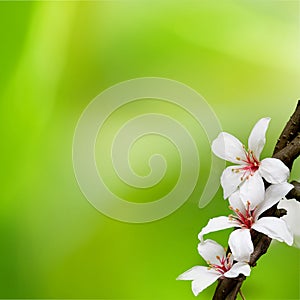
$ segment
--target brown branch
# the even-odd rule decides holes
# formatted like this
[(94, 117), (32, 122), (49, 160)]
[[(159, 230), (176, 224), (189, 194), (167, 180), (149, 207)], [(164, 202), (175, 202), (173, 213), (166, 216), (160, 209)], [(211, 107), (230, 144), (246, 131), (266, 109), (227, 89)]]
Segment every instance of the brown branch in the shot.
[(259, 235), (257, 235), (257, 241), (253, 252), (251, 255), (249, 265), (253, 267), (256, 266), (256, 263), (259, 258), (266, 253), (269, 246), (271, 242), (271, 238), (261, 233), (255, 232)]
[(284, 148), (274, 154), (273, 157), (281, 160), (291, 169), (294, 161), (300, 154), (300, 132), (298, 132), (295, 138), (288, 143)]
[(228, 299), (235, 299), (237, 298), (237, 294), (238, 294), (240, 290), (244, 280), (245, 280), (245, 276), (241, 274), (239, 277), (237, 277), (236, 283), (234, 287), (227, 297), (225, 298)]
[[(273, 157), (281, 160), (291, 169), (294, 161), (300, 154), (300, 100), (299, 100), (295, 111), (283, 130), (275, 147)], [(235, 300), (246, 277), (240, 274), (237, 278), (228, 278), (220, 279), (212, 300)], [(251, 235), (254, 247), (254, 251), (251, 255), (249, 264), (253, 267), (256, 266), (257, 261), (261, 256), (267, 252), (271, 242), (271, 238), (261, 233), (251, 230)], [(277, 209), (277, 205), (274, 205), (263, 214), (263, 216), (274, 216), (279, 217), (285, 214), (285, 210)], [(293, 182), (295, 188), (287, 196), (294, 195), (298, 200), (300, 196), (300, 183)]]
[(224, 299), (236, 299), (236, 297), (240, 289), (242, 284), (245, 279), (245, 276), (241, 274), (236, 278), (226, 278), (219, 280), (219, 282), (215, 293), (213, 297), (213, 300)]
[(295, 200), (300, 201), (300, 183), (296, 181), (293, 181), (290, 183), (294, 185), (294, 189), (289, 192), (286, 197), (288, 199), (297, 199)]
[(294, 113), (293, 114), (290, 118), (290, 119), (284, 128), (280, 136), (274, 149), (273, 155), (280, 151), (281, 150), (293, 139), (294, 139), (297, 134), (300, 130), (300, 100), (298, 100), (297, 106)]

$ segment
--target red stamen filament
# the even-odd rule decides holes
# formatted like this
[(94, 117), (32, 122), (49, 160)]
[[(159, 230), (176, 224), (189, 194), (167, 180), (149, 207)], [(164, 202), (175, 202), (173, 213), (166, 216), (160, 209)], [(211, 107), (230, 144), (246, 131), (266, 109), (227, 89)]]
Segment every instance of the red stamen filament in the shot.
[(246, 211), (243, 213), (241, 212), (237, 209), (234, 210), (232, 207), (228, 207), (233, 211), (234, 211), (235, 215), (231, 215), (228, 217), (232, 220), (236, 220), (241, 227), (244, 228), (251, 229), (255, 219), (255, 215), (256, 207), (255, 209), (251, 211), (250, 208), (250, 203), (248, 200)]
[(241, 177), (241, 180), (248, 179), (250, 175), (251, 176), (254, 175), (254, 174), (258, 169), (260, 165), (260, 161), (257, 159), (252, 150), (250, 150), (246, 151), (244, 147), (244, 150), (246, 158), (247, 159), (243, 159), (237, 158), (237, 159), (242, 161), (247, 164), (244, 166), (237, 170), (242, 171), (243, 171), (243, 173)]
[(218, 255), (216, 258), (218, 259), (219, 263), (220, 264), (210, 264), (209, 262), (209, 267), (215, 269), (215, 270), (223, 275), (225, 273), (229, 270), (231, 269), (232, 265), (230, 261), (230, 259), (231, 253), (230, 253), (226, 256), (228, 257), (224, 257), (224, 255), (221, 259)]

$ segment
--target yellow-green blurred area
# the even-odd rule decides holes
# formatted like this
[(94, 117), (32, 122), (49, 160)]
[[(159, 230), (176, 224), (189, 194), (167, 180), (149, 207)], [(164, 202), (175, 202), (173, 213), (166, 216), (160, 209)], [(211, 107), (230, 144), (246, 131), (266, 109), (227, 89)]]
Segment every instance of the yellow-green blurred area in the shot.
[[(221, 189), (206, 208), (199, 209), (198, 204), (209, 170), (210, 147), (203, 130), (186, 111), (179, 112), (177, 107), (157, 106), (132, 104), (113, 113), (103, 129), (102, 146), (97, 144), (100, 172), (107, 176), (109, 188), (114, 189), (112, 162), (100, 159), (108, 157), (112, 135), (120, 123), (147, 111), (171, 115), (189, 129), (198, 147), (201, 169), (197, 186), (187, 202), (178, 210), (164, 219), (144, 224), (123, 223), (107, 217), (97, 211), (83, 196), (74, 177), (72, 162), (72, 141), (76, 124), (83, 110), (93, 98), (105, 89), (124, 80), (147, 76), (165, 77), (184, 83), (202, 94), (216, 114), (224, 130), (233, 134), (246, 143), (251, 128), (260, 117), (272, 117), (263, 156), (270, 155), (280, 132), (294, 109), (299, 96), (299, 1), (243, 0), (221, 1), (36, 1), (0, 2), (0, 117), (1, 127), (0, 298), (49, 298), (170, 299), (194, 299), (189, 282), (175, 281), (176, 277), (192, 266), (206, 263), (197, 254), (197, 234), (211, 217), (228, 214), (227, 202), (222, 199)], [(242, 288), (247, 299), (299, 299), (299, 250), (275, 242), (267, 254), (261, 258)], [(116, 193), (131, 202), (147, 202), (168, 193), (180, 171), (179, 156), (175, 146), (164, 138), (151, 135), (146, 140), (137, 141), (129, 155), (133, 170), (142, 177), (149, 173), (148, 158), (155, 152), (166, 151), (167, 175), (157, 186), (147, 190), (130, 189), (116, 178)], [(226, 246), (229, 230), (209, 235)], [(200, 294), (199, 299), (211, 299), (216, 284)], [(299, 178), (299, 161), (294, 166), (292, 177)]]

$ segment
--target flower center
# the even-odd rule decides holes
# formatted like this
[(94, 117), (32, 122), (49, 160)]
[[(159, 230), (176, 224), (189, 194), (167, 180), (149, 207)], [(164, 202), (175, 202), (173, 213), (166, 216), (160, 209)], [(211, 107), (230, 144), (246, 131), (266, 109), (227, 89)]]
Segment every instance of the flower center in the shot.
[[(260, 163), (260, 162), (255, 156), (252, 150), (248, 150), (247, 152), (245, 151), (246, 158), (245, 162), (246, 162), (248, 166), (244, 167), (248, 170), (252, 173), (258, 170)], [(250, 174), (252, 175), (254, 174)]]
[(247, 150), (244, 148), (245, 155), (246, 159), (241, 160), (241, 158), (240, 157), (236, 157), (237, 160), (240, 160), (244, 162), (246, 164), (242, 167), (236, 170), (236, 172), (238, 172), (242, 171), (243, 173), (241, 177), (241, 181), (245, 180), (243, 179), (248, 179), (250, 175), (251, 176), (255, 174), (254, 173), (258, 170), (260, 165), (260, 161), (257, 159), (252, 150), (245, 151)]
[(250, 203), (251, 202), (247, 201), (247, 205), (246, 210), (244, 213), (240, 212), (237, 208), (235, 209), (230, 206), (229, 208), (236, 214), (234, 215), (229, 215), (229, 219), (237, 221), (241, 228), (250, 229), (252, 229), (251, 228), (255, 221), (255, 215), (256, 207), (254, 210), (250, 210)]
[(218, 272), (223, 275), (225, 273), (229, 270), (230, 270), (232, 266), (232, 262), (231, 264), (230, 259), (231, 253), (228, 253), (227, 257), (223, 256), (224, 257), (216, 256), (216, 257), (219, 262), (220, 263), (215, 264), (212, 264), (208, 262), (209, 266), (209, 268), (212, 268)]

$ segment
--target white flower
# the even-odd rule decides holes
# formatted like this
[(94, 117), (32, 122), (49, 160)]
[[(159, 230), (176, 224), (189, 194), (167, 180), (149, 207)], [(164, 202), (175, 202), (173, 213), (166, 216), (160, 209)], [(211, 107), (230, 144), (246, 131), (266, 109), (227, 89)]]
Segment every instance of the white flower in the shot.
[(253, 229), (281, 242), (285, 242), (289, 245), (293, 245), (293, 237), (284, 220), (274, 217), (260, 217), (262, 213), (280, 201), (294, 186), (286, 182), (281, 184), (272, 185), (266, 189), (264, 201), (260, 202), (254, 201), (247, 201), (244, 203), (240, 197), (239, 192), (235, 192), (229, 199), (230, 204), (230, 208), (235, 214), (228, 217), (222, 216), (211, 219), (205, 227), (201, 231), (198, 236), (201, 241), (203, 241), (203, 235), (212, 232), (228, 228), (239, 227), (240, 229), (235, 230), (230, 234), (229, 243), (231, 250), (240, 257), (243, 256), (243, 252), (253, 248), (253, 244), (251, 239), (250, 230)]
[[(246, 257), (246, 261), (241, 261), (240, 257), (233, 255), (235, 253), (226, 255), (226, 252), (224, 248), (216, 242), (208, 239), (198, 245), (198, 251), (201, 256), (208, 262), (209, 267), (200, 266), (196, 266), (190, 269), (179, 276), (176, 280), (192, 280), (192, 290), (195, 296), (196, 296), (202, 291), (217, 280), (219, 278), (225, 277), (232, 278), (236, 277), (240, 274), (244, 274), (245, 276), (249, 276), (251, 271), (250, 267), (247, 262), (245, 262), (249, 260), (251, 252)], [(237, 263), (233, 264), (234, 259)]]
[(287, 213), (286, 215), (281, 218), (285, 220), (294, 236), (294, 242), (293, 246), (300, 248), (300, 202), (296, 201), (295, 199), (291, 199), (287, 200), (288, 199), (284, 199), (279, 202), (278, 207), (278, 208), (282, 208), (286, 209)]
[(256, 124), (252, 130), (248, 140), (248, 151), (240, 141), (233, 136), (225, 132), (220, 133), (218, 137), (212, 142), (212, 150), (216, 156), (238, 165), (229, 167), (225, 169), (221, 177), (221, 182), (224, 192), (224, 198), (227, 198), (240, 187), (241, 198), (245, 200), (251, 195), (256, 198), (263, 196), (264, 186), (262, 177), (271, 184), (277, 184), (286, 181), (289, 176), (289, 170), (281, 160), (273, 158), (266, 158), (260, 161), (260, 155), (265, 144), (265, 135), (269, 124), (270, 118), (261, 118)]

